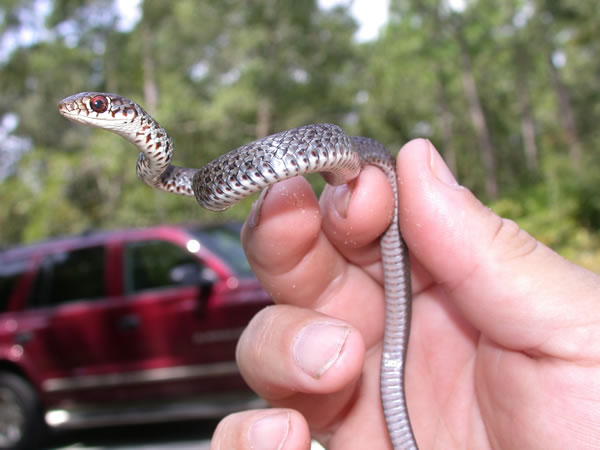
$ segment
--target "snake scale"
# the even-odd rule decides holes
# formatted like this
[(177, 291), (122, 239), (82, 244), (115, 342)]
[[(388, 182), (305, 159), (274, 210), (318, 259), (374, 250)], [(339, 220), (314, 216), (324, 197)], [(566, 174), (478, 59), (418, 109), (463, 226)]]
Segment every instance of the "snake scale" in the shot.
[(58, 106), (60, 113), (72, 121), (110, 131), (122, 136), (134, 144), (140, 151), (136, 166), (138, 176), (149, 186), (165, 191), (194, 197), (202, 207), (215, 211), (221, 211), (233, 205), (243, 198), (274, 183), (294, 176), (317, 172), (332, 186), (346, 183), (357, 177), (362, 167), (367, 164), (377, 166), (386, 174), (395, 195), (395, 205), (392, 223), (380, 239), (384, 275), (385, 307), (385, 324), (380, 386), (384, 414), (392, 445), (395, 450), (417, 448), (409, 419), (404, 392), (404, 370), (410, 325), (411, 295), (408, 252), (399, 230), (398, 213), (397, 181), (393, 157), (383, 145), (369, 138), (347, 136), (340, 127), (330, 124), (312, 124), (274, 134), (242, 146), (223, 155), (199, 169), (178, 167), (171, 164), (174, 147), (173, 141), (164, 128), (136, 103), (119, 95), (106, 93), (84, 92), (63, 99)]

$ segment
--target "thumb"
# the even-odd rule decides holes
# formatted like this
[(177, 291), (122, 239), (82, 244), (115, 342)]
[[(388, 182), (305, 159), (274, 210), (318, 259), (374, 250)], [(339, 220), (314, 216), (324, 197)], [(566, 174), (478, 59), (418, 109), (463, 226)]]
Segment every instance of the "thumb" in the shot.
[(486, 207), (468, 190), (457, 183), (435, 148), (426, 140), (414, 140), (405, 145), (398, 155), (399, 198), (401, 229), (412, 255), (429, 273), (436, 284), (441, 286), (457, 308), (472, 325), (500, 345), (516, 350), (568, 359), (598, 359), (598, 345), (589, 345), (600, 340), (600, 280), (597, 275), (569, 262), (522, 230), (512, 221), (499, 217)]

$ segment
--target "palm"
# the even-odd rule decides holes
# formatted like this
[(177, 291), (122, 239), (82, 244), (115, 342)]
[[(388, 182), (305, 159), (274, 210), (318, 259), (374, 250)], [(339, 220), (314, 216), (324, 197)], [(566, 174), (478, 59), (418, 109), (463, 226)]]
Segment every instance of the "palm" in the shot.
[[(533, 351), (529, 353), (503, 347), (467, 323), (444, 292), (434, 285), (415, 297), (407, 381), (409, 406), (419, 442), (423, 448), (570, 448), (577, 438), (577, 428), (594, 427), (593, 417), (584, 411), (582, 400), (568, 395), (586, 388), (580, 382), (600, 370), (580, 366)], [(589, 392), (582, 393), (597, 408), (598, 396), (593, 401)]]

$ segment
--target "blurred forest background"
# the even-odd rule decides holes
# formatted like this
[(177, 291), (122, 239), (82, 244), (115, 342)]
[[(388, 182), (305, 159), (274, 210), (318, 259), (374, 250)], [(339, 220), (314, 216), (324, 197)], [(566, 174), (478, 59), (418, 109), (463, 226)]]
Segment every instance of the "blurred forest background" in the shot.
[[(596, 0), (390, 0), (388, 20), (375, 40), (356, 40), (357, 22), (348, 9), (351, 2), (325, 9), (315, 0), (141, 0), (139, 18), (125, 27), (115, 1), (73, 0), (3, 0), (0, 13), (0, 247), (93, 228), (126, 227), (169, 222), (214, 221), (244, 218), (252, 202), (248, 201), (221, 215), (202, 210), (194, 200), (153, 191), (135, 178), (136, 150), (120, 136), (75, 125), (60, 117), (55, 106), (59, 99), (80, 91), (93, 90), (116, 92), (139, 101), (176, 139), (175, 164), (196, 168), (228, 150), (268, 134), (309, 123), (330, 122), (343, 126), (350, 134), (374, 137), (396, 152), (409, 138), (425, 136), (435, 143), (462, 184), (471, 189), (495, 211), (518, 222), (533, 235), (572, 260), (600, 272), (600, 99), (600, 8)], [(321, 189), (322, 182), (314, 178), (315, 189)]]

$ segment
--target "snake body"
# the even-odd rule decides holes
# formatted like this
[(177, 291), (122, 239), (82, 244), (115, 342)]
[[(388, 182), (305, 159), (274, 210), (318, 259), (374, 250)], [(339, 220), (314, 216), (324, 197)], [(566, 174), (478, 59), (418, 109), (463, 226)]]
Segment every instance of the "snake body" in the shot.
[(227, 153), (199, 169), (178, 167), (171, 164), (174, 146), (171, 137), (153, 118), (134, 102), (116, 94), (85, 92), (68, 97), (59, 103), (59, 112), (72, 121), (108, 130), (124, 137), (140, 149), (136, 168), (138, 176), (147, 184), (158, 189), (183, 195), (194, 196), (202, 207), (215, 211), (221, 211), (233, 205), (243, 198), (274, 183), (294, 176), (317, 172), (321, 174), (327, 183), (334, 185), (346, 183), (357, 177), (362, 167), (368, 164), (378, 166), (386, 175), (394, 192), (395, 202), (392, 223), (381, 239), (381, 247), (386, 305), (384, 337), (380, 384), (382, 405), (392, 445), (396, 449), (417, 449), (409, 419), (404, 392), (404, 370), (410, 325), (411, 295), (408, 252), (399, 230), (398, 213), (397, 181), (393, 157), (383, 145), (369, 138), (347, 136), (340, 127), (330, 124), (314, 124), (288, 130), (257, 140)]

